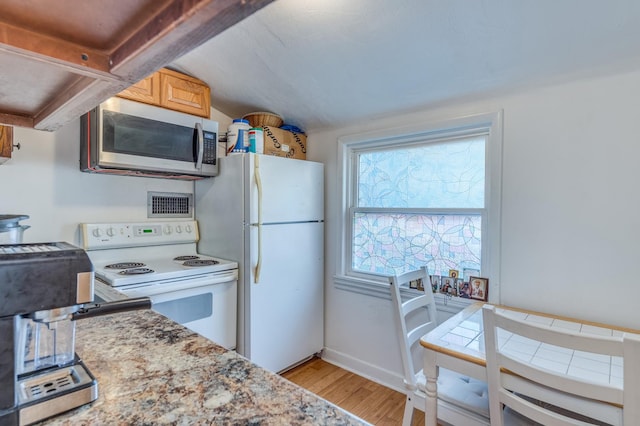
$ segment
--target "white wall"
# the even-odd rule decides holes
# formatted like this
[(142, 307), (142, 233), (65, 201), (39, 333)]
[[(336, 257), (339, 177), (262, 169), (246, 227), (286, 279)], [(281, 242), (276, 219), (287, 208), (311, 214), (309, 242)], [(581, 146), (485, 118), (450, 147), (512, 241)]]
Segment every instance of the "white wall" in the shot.
[[(102, 175), (79, 172), (80, 122), (78, 118), (54, 133), (16, 127), (14, 131), (14, 143), (20, 143), (21, 149), (13, 151), (12, 158), (0, 166), (0, 214), (25, 214), (31, 216), (21, 224), (31, 226), (24, 234), (24, 242), (66, 241), (76, 244), (80, 243), (77, 227), (82, 222), (119, 221), (147, 221), (147, 191), (194, 193), (194, 182), (125, 176)], [(221, 132), (225, 132), (231, 119), (212, 108), (212, 119), (219, 122)]]
[(389, 300), (360, 295), (337, 289), (333, 285), (338, 249), (337, 221), (341, 186), (337, 180), (337, 138), (344, 135), (408, 125), (421, 121), (437, 121), (472, 114), (504, 110), (500, 296), (499, 303), (640, 329), (640, 315), (636, 264), (639, 254), (640, 168), (637, 163), (640, 158), (640, 72), (635, 72), (441, 107), (309, 135), (309, 159), (326, 162), (326, 198), (327, 238), (325, 347), (328, 359), (387, 383), (400, 374), (401, 369), (394, 331)]

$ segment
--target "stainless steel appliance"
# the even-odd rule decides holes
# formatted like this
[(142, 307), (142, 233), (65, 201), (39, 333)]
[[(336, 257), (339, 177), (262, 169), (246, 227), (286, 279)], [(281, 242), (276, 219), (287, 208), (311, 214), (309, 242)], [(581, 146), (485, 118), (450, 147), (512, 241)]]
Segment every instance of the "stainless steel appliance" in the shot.
[[(0, 245), (0, 342), (0, 425), (24, 425), (33, 423), (90, 402), (97, 398), (97, 381), (75, 353), (75, 318), (132, 309), (132, 304), (122, 303), (105, 311), (100, 306), (92, 304), (94, 279), (92, 264), (84, 251), (66, 242)], [(150, 307), (150, 300), (141, 304), (135, 301), (133, 308)]]
[(161, 221), (156, 222), (110, 223), (82, 223), (80, 227), (84, 246), (95, 267), (97, 296), (107, 301), (115, 300), (125, 297), (150, 297), (153, 303), (152, 309), (179, 323), (228, 349), (235, 349), (236, 343), (238, 266), (235, 262), (203, 255), (196, 251), (196, 243), (199, 238), (197, 221)]
[(217, 146), (218, 123), (207, 119), (124, 99), (113, 97), (81, 117), (81, 134), (80, 167), (82, 171), (91, 172), (186, 179), (194, 179), (218, 175)]

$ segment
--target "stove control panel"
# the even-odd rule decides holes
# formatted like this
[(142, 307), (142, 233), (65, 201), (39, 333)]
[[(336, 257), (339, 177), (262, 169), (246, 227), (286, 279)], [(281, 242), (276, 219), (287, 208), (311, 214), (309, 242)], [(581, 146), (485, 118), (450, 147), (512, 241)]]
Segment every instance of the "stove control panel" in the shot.
[(155, 245), (187, 243), (197, 242), (199, 238), (197, 221), (172, 221), (170, 222), (100, 223), (83, 223), (79, 225), (83, 248), (87, 250), (99, 249), (133, 247)]

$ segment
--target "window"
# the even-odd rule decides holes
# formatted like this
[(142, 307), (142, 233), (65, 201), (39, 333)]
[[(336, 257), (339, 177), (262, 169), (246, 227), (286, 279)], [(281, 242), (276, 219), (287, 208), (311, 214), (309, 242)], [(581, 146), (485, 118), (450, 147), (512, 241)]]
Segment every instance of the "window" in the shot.
[(461, 271), (466, 268), (481, 270), (481, 275), (496, 280), (498, 250), (501, 141), (500, 113), (476, 116), (410, 129), (399, 129), (340, 138), (344, 189), (342, 263), (339, 274), (343, 279), (366, 280), (384, 282), (384, 276), (416, 269), (426, 264), (431, 274), (446, 275), (451, 268)]

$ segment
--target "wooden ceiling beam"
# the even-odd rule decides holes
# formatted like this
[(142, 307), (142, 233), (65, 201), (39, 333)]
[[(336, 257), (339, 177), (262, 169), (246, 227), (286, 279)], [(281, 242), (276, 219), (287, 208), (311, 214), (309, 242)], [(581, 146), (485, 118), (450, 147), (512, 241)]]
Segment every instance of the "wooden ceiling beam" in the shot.
[(61, 93), (57, 96), (48, 104), (43, 107), (33, 118), (34, 128), (41, 130), (53, 131), (58, 129), (61, 125), (81, 116), (105, 100), (111, 97), (130, 86), (130, 84), (125, 82), (120, 82), (116, 84), (112, 81), (108, 81), (82, 76), (78, 76), (78, 78)]
[(111, 64), (108, 54), (47, 35), (38, 33), (9, 24), (0, 21), (0, 49), (10, 53), (20, 55), (51, 64), (58, 67), (63, 67), (71, 71), (89, 75), (93, 75), (105, 78), (114, 78), (110, 73)]
[(22, 127), (30, 128), (34, 127), (34, 122), (33, 118), (28, 116), (8, 113), (4, 113), (0, 112), (0, 124)]
[(125, 42), (114, 51), (111, 57), (112, 65), (112, 72), (128, 80), (136, 82), (192, 50), (196, 47), (275, 0), (175, 0), (170, 3), (152, 20), (143, 25)]

